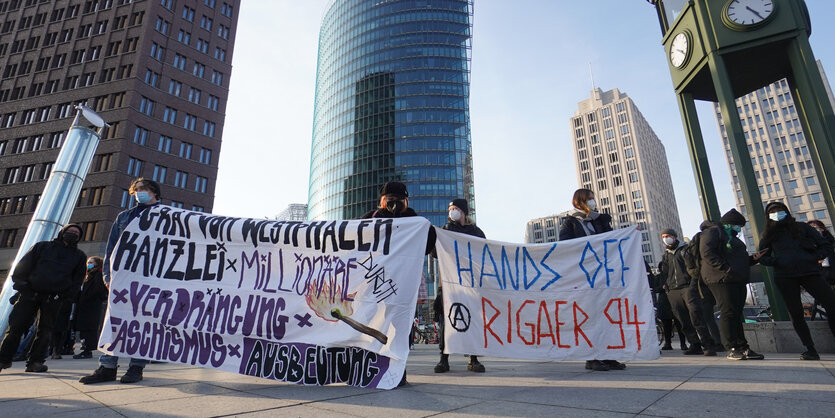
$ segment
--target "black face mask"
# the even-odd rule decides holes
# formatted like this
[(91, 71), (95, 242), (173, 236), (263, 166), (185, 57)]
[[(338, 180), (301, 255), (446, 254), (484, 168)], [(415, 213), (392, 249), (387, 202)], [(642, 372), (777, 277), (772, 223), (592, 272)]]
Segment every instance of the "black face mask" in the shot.
[(62, 239), (65, 243), (70, 244), (75, 244), (79, 241), (79, 237), (80, 238), (78, 234), (74, 233), (65, 232), (62, 236)]
[(404, 202), (401, 200), (392, 200), (394, 201), (390, 201), (386, 202), (386, 206), (387, 210), (388, 210), (394, 214), (398, 214), (401, 213), (405, 206)]

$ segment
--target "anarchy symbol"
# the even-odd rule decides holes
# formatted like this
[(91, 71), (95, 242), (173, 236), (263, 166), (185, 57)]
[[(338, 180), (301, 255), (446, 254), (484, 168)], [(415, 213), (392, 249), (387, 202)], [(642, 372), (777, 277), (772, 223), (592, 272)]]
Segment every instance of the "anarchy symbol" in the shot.
[(469, 309), (464, 305), (460, 303), (454, 303), (451, 307), (448, 316), (450, 325), (458, 332), (466, 332), (469, 328), (471, 320), (471, 315)]

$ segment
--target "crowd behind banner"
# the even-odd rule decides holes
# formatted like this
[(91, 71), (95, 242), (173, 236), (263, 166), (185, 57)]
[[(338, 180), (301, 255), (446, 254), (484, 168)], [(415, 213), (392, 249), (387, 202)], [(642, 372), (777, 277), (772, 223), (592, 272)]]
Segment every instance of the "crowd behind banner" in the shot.
[[(91, 358), (97, 347), (102, 353), (97, 370), (79, 380), (87, 385), (115, 380), (120, 356), (131, 358), (121, 383), (142, 381), (144, 369), (152, 360), (193, 365), (304, 385), (343, 383), (363, 387), (389, 389), (407, 384), (405, 368), (413, 338), (414, 311), (426, 253), (438, 258), (440, 275), (434, 318), (440, 329), (438, 373), (450, 371), (449, 353), (469, 354), (468, 371), (486, 372), (477, 356), (551, 360), (585, 360), (585, 369), (596, 371), (624, 370), (627, 361), (656, 359), (661, 350), (670, 350), (674, 325), (678, 328), (684, 354), (714, 356), (724, 351), (730, 360), (762, 360), (745, 339), (743, 307), (752, 263), (774, 267), (777, 287), (787, 306), (792, 323), (806, 349), (800, 359), (819, 360), (800, 302), (801, 289), (811, 294), (826, 313), (835, 312), (830, 263), (835, 239), (820, 222), (798, 223), (783, 203), (773, 202), (766, 207), (766, 227), (757, 252), (749, 255), (737, 235), (748, 220), (733, 208), (718, 222), (705, 221), (688, 244), (670, 227), (660, 233), (666, 250), (655, 275), (642, 259), (641, 234), (635, 227), (612, 230), (610, 215), (598, 212), (593, 190), (578, 189), (571, 200), (576, 211), (562, 221), (558, 243), (516, 244), (488, 240), (470, 215), (470, 205), (464, 198), (450, 201), (448, 223), (437, 229), (410, 208), (406, 184), (391, 181), (381, 187), (379, 205), (357, 220), (292, 222), (217, 216), (160, 205), (160, 185), (139, 177), (128, 190), (138, 205), (119, 214), (110, 233), (104, 258), (87, 256), (76, 247), (84, 230), (74, 223), (65, 226), (54, 240), (37, 243), (21, 260), (11, 275), (16, 292), (7, 330), (0, 348), (0, 371), (11, 367), (13, 361), (26, 360), (26, 372), (46, 372), (46, 357)], [(81, 353), (74, 354), (74, 335), (80, 335)], [(826, 317), (835, 336), (835, 318)], [(713, 314), (714, 308), (721, 312), (718, 327)], [(660, 345), (656, 323), (663, 331)]]

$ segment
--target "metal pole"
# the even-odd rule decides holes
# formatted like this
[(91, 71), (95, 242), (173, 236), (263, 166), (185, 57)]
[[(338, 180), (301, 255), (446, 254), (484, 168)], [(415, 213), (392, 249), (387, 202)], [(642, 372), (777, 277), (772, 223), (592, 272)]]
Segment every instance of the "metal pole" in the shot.
[(0, 293), (0, 334), (6, 329), (12, 306), (9, 301), (14, 291), (11, 277), (17, 263), (22, 257), (35, 243), (53, 239), (59, 230), (69, 221), (99, 142), (102, 129), (96, 131), (78, 124), (81, 118), (82, 108), (80, 108), (68, 131), (61, 149), (17, 253), (11, 265), (8, 276)]
[(699, 195), (699, 198), (704, 219), (718, 222), (721, 216), (706, 152), (694, 100), (691, 93), (678, 93), (678, 102), (685, 130), (687, 143)]
[[(744, 135), (729, 75), (723, 57), (719, 54), (714, 54), (713, 59), (709, 60), (711, 73), (730, 147), (734, 160), (737, 175), (746, 209), (745, 213), (751, 229), (755, 244), (758, 245), (765, 225), (765, 213), (757, 182), (755, 178), (753, 166)], [(770, 268), (762, 268), (763, 278), (767, 291), (772, 314), (775, 320), (788, 320), (788, 314), (782, 299), (777, 296), (777, 291)]]

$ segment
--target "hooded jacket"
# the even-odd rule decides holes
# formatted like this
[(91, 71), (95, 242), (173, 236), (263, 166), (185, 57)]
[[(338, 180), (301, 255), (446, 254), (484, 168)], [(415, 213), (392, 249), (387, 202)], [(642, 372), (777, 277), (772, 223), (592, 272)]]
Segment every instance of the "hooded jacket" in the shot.
[(689, 287), (692, 283), (691, 278), (687, 271), (684, 261), (683, 255), (687, 249), (687, 245), (677, 240), (678, 244), (675, 249), (666, 249), (662, 257), (661, 270), (661, 276), (669, 291)]
[[(748, 283), (750, 276), (750, 269), (751, 259), (747, 252), (745, 244), (735, 236), (729, 239), (722, 224), (709, 221), (704, 221), (700, 227), (702, 231), (700, 242), (701, 266), (702, 281), (709, 284), (724, 283)], [(730, 241), (730, 248), (727, 246)]]
[(86, 272), (86, 261), (87, 257), (84, 252), (77, 248), (77, 244), (68, 244), (63, 241), (64, 232), (71, 227), (77, 227), (83, 237), (83, 230), (78, 224), (67, 224), (60, 231), (54, 240), (37, 242), (18, 262), (12, 274), (13, 288), (22, 293), (32, 292), (53, 295), (58, 295), (64, 298), (74, 299), (80, 288)]
[[(808, 224), (794, 221), (794, 225), (787, 225), (776, 232), (770, 240), (761, 239), (759, 246), (760, 251), (766, 249), (770, 250), (758, 260), (761, 264), (773, 267), (777, 278), (794, 278), (810, 276), (816, 276), (821, 274), (821, 268), (818, 262), (831, 255), (833, 247), (820, 233)], [(797, 228), (798, 235), (794, 236), (788, 228)]]
[[(593, 212), (597, 216), (588, 216), (581, 211), (577, 211), (570, 216), (564, 218), (559, 231), (559, 241), (578, 238), (610, 231), (612, 231), (611, 222), (611, 216), (604, 213)], [(594, 233), (588, 233), (584, 224), (584, 222), (591, 225), (594, 229)]]
[(101, 316), (102, 304), (107, 301), (108, 294), (108, 290), (105, 285), (102, 277), (101, 268), (96, 268), (87, 272), (86, 280), (83, 283), (77, 301), (75, 320), (75, 329), (81, 331), (94, 330), (98, 330), (101, 322)]

